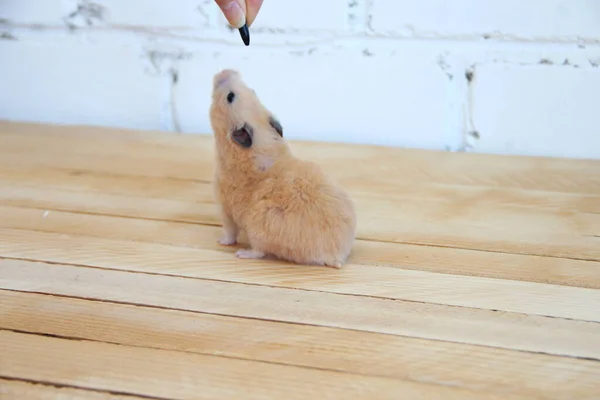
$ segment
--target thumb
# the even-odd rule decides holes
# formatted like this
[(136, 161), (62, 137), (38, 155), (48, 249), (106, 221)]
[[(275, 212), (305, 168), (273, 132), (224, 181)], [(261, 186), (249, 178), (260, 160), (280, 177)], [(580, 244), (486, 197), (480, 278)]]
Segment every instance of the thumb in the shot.
[(231, 26), (238, 29), (242, 27), (246, 22), (246, 8), (245, 1), (241, 0), (215, 0), (218, 6)]

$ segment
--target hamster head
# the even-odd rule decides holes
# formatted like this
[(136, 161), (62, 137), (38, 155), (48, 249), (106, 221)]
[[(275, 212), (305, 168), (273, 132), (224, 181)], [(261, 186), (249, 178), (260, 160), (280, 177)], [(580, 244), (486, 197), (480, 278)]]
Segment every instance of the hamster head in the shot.
[(275, 154), (287, 151), (287, 145), (283, 138), (283, 130), (281, 125), (275, 117), (261, 102), (254, 90), (247, 86), (238, 71), (226, 69), (218, 73), (213, 78), (212, 103), (210, 109), (210, 116), (211, 124), (219, 150), (244, 154)]

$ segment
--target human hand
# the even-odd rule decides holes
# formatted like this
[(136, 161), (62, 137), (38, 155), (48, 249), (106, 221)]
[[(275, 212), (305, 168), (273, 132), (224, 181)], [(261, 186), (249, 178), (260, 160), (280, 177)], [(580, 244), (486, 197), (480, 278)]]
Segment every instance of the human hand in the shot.
[(263, 0), (215, 0), (215, 1), (223, 13), (225, 17), (231, 26), (237, 29), (242, 28), (246, 24), (249, 28), (254, 21), (262, 5)]

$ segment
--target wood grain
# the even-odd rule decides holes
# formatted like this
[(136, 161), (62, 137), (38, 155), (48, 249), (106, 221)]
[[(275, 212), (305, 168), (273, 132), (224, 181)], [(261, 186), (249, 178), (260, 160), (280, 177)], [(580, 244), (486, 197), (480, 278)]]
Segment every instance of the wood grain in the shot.
[(163, 276), (130, 273), (126, 272), (13, 260), (0, 260), (0, 288), (15, 290), (111, 301), (229, 316), (323, 326), (447, 341), (551, 354), (600, 359), (600, 324), (588, 322), (441, 305), (398, 301), (303, 290), (299, 290)]
[[(292, 141), (293, 152), (303, 158), (322, 163), (329, 172), (346, 183), (358, 182), (366, 176), (373, 177), (372, 183), (427, 182), (550, 191), (554, 192), (600, 194), (600, 176), (598, 171), (600, 160), (567, 159), (445, 152), (335, 143)], [(175, 137), (161, 132), (141, 132), (129, 130), (74, 126), (56, 126), (33, 124), (13, 123), (0, 121), (0, 146), (6, 153), (23, 154), (39, 153), (52, 154), (76, 154), (94, 156), (117, 156), (141, 163), (150, 170), (160, 170), (164, 162), (173, 162), (173, 154), (177, 154), (176, 159), (190, 160), (193, 171), (181, 172), (191, 179), (211, 180), (213, 146), (212, 135), (179, 135)], [(122, 171), (132, 171), (123, 167)]]
[[(587, 398), (599, 388), (600, 363), (587, 360), (569, 359), (559, 361), (559, 357), (493, 348), (329, 328), (254, 320), (99, 302), (27, 293), (0, 291), (0, 301), (3, 305), (1, 328), (41, 334), (77, 338), (133, 346), (172, 350), (339, 371), (440, 385), (455, 382), (454, 386), (475, 390), (510, 394), (515, 392), (541, 398)], [(243, 341), (240, 340), (240, 332), (244, 332)], [(478, 368), (483, 364), (487, 365), (485, 369)]]
[[(350, 258), (350, 263), (377, 266), (390, 266), (423, 271), (535, 282), (593, 288), (600, 289), (600, 263), (596, 262), (560, 258), (489, 252), (448, 248), (358, 240)], [(231, 249), (218, 244), (217, 240), (221, 234), (221, 227), (182, 223), (55, 211), (49, 211), (17, 207), (0, 206), (0, 226), (4, 227), (56, 233), (156, 243), (231, 253)]]
[(150, 219), (219, 225), (221, 222), (215, 205), (211, 203), (194, 203), (168, 198), (135, 198), (123, 195), (104, 193), (92, 193), (80, 191), (67, 191), (51, 188), (41, 188), (19, 185), (6, 185), (4, 190), (0, 191), (0, 204), (10, 206), (17, 206), (47, 210), (70, 211), (88, 213), (98, 215), (111, 215), (134, 218)]
[(106, 392), (85, 390), (65, 386), (59, 387), (49, 384), (35, 383), (16, 380), (0, 379), (0, 398), (8, 400), (61, 400), (74, 399), (97, 400), (141, 400), (152, 399), (152, 397), (145, 397), (126, 395), (119, 395)]
[(183, 135), (93, 127), (46, 125), (0, 121), (0, 360), (0, 397), (24, 399), (111, 399), (330, 398), (483, 399), (600, 399), (600, 348), (600, 161), (455, 153), (333, 143), (291, 142), (293, 151), (298, 157), (316, 162), (350, 191), (358, 210), (358, 239), (348, 265), (340, 270), (294, 265), (273, 260), (238, 260), (233, 254), (236, 248), (217, 245), (221, 223), (211, 191), (215, 145), (210, 135)]
[[(120, 169), (114, 172), (97, 171), (84, 160), (75, 157), (72, 168), (61, 167), (65, 162), (64, 157), (50, 157), (45, 153), (41, 153), (48, 158), (41, 166), (29, 161), (34, 155), (24, 159), (13, 154), (4, 154), (0, 162), (0, 180), (6, 184), (26, 184), (38, 187), (52, 187), (64, 189), (119, 194), (137, 197), (169, 197), (191, 201), (198, 201), (198, 195), (204, 194), (203, 201), (214, 201), (210, 189), (210, 180), (201, 180), (194, 178), (176, 178), (169, 176), (162, 177), (134, 174), (126, 169)], [(466, 185), (441, 184), (425, 182), (407, 182), (400, 180), (391, 185), (371, 182), (367, 185), (363, 182), (355, 181), (345, 185), (352, 196), (359, 197), (391, 199), (398, 201), (432, 201), (442, 203), (464, 204), (506, 208), (515, 207), (539, 212), (600, 213), (600, 195), (579, 194)], [(102, 164), (108, 164), (108, 160), (101, 160)], [(373, 179), (368, 176), (364, 178)]]
[(0, 340), (4, 356), (12, 362), (3, 365), (4, 374), (9, 377), (53, 382), (98, 390), (117, 390), (124, 393), (178, 399), (192, 399), (235, 398), (253, 399), (274, 398), (304, 399), (316, 396), (321, 399), (396, 399), (399, 392), (408, 399), (426, 399), (436, 395), (449, 399), (526, 399), (518, 394), (494, 394), (469, 390), (448, 386), (441, 386), (361, 375), (359, 380), (355, 374), (312, 369), (180, 352), (117, 345), (87, 341), (59, 339), (0, 330)]
[[(0, 228), (0, 237), (4, 238), (0, 246), (0, 256), (115, 269), (140, 272), (181, 276), (311, 290), (449, 305), (600, 322), (600, 291), (592, 289), (443, 274), (394, 268), (354, 265), (347, 265), (343, 271), (329, 271), (322, 267), (299, 266), (277, 261), (265, 260), (253, 260), (242, 263), (230, 253), (208, 250), (79, 236), (74, 236), (65, 241), (63, 236), (58, 234)], [(521, 293), (520, 298), (515, 298), (516, 291)]]
[[(476, 210), (453, 213), (449, 206), (438, 203), (396, 203), (383, 200), (368, 202), (359, 198), (356, 202), (359, 216), (358, 238), (372, 240), (524, 254), (600, 261), (600, 214), (573, 214), (541, 216), (521, 210), (517, 213), (488, 210)], [(74, 191), (18, 185), (9, 185), (7, 189), (0, 192), (0, 204), (51, 210), (83, 212), (97, 214), (218, 225), (222, 224), (214, 203), (192, 202), (168, 198), (141, 198), (115, 194)], [(496, 227), (493, 222), (505, 220)]]
[(210, 182), (187, 180), (182, 179), (162, 178), (121, 174), (109, 175), (87, 171), (71, 170), (67, 171), (45, 168), (38, 168), (30, 169), (6, 167), (0, 169), (0, 182), (7, 186), (25, 186), (39, 188), (54, 188), (69, 191), (74, 191), (122, 195), (137, 198), (168, 198), (176, 200), (183, 200), (189, 202), (205, 202), (214, 203), (211, 184)]
[[(363, 239), (522, 254), (541, 255), (600, 261), (600, 196), (596, 193), (567, 193), (541, 191), (528, 180), (527, 190), (506, 185), (469, 185), (421, 176), (423, 159), (431, 159), (431, 152), (348, 145), (322, 150), (333, 145), (304, 143), (311, 151), (299, 155), (320, 163), (350, 190), (359, 211), (358, 237)], [(111, 131), (105, 135), (77, 134), (78, 130), (49, 127), (47, 133), (34, 127), (8, 125), (0, 137), (4, 153), (27, 151), (30, 159), (32, 154), (51, 154), (57, 149), (68, 149), (67, 154), (112, 156), (131, 159), (144, 165), (168, 163), (176, 153), (178, 160), (189, 160), (189, 169), (203, 173), (195, 180), (110, 173), (78, 169), (66, 170), (33, 164), (20, 167), (9, 162), (0, 163), (0, 182), (10, 189), (0, 193), (0, 204), (39, 208), (208, 224), (221, 224), (208, 182), (212, 179), (213, 144), (210, 137), (186, 137), (176, 140), (166, 135), (117, 132)], [(568, 175), (570, 182), (585, 176), (586, 186), (600, 188), (600, 164), (589, 161), (566, 163), (562, 160), (548, 160), (538, 161), (544, 172), (558, 170), (562, 176), (555, 176), (556, 183)], [(465, 157), (440, 153), (435, 167), (445, 169), (465, 162)], [(385, 168), (401, 168), (401, 180), (388, 172), (376, 170), (379, 165)], [(364, 169), (354, 158), (358, 156), (370, 158)], [(498, 161), (507, 159), (491, 157), (495, 169)], [(344, 163), (353, 163), (353, 169), (343, 167)], [(85, 159), (79, 158), (80, 165), (87, 165)], [(371, 161), (380, 152), (377, 164)], [(430, 166), (428, 174), (439, 174), (438, 170), (431, 171)], [(478, 169), (486, 170), (485, 165), (478, 165)], [(496, 172), (487, 170), (488, 176)], [(62, 160), (62, 155), (52, 158)], [(550, 186), (543, 189), (557, 189)]]
[[(428, 185), (429, 194), (426, 189), (414, 194), (412, 188), (416, 185), (407, 185), (400, 188), (381, 187), (376, 190), (364, 184), (349, 189), (359, 206), (364, 202), (376, 202), (375, 206), (388, 204), (388, 208), (383, 208), (383, 213), (390, 207), (396, 206), (405, 224), (411, 223), (409, 217), (417, 210), (423, 209), (423, 214), (437, 215), (441, 213), (454, 214), (454, 218), (466, 213), (470, 221), (480, 221), (479, 224), (492, 226), (496, 229), (513, 229), (512, 220), (523, 221), (525, 227), (535, 226), (522, 219), (543, 219), (556, 232), (582, 234), (600, 232), (600, 215), (580, 210), (589, 210), (600, 211), (600, 196), (587, 196), (568, 199), (552, 197), (548, 200), (547, 193), (544, 201), (531, 201), (531, 199), (513, 199), (498, 190), (485, 191), (462, 187), (447, 188), (437, 190)], [(166, 198), (186, 201), (191, 203), (202, 202), (213, 203), (212, 189), (208, 181), (204, 182), (124, 175), (109, 175), (92, 173), (84, 171), (64, 171), (45, 168), (41, 169), (3, 168), (0, 172), (0, 182), (8, 186), (20, 186), (25, 184), (34, 187), (63, 189), (69, 191), (96, 192), (146, 198)], [(369, 207), (365, 205), (363, 214), (366, 214), (365, 220), (371, 220), (374, 215)], [(486, 220), (491, 209), (495, 212), (493, 223)], [(419, 216), (421, 222), (434, 222)], [(409, 211), (406, 216), (402, 214), (405, 209)]]

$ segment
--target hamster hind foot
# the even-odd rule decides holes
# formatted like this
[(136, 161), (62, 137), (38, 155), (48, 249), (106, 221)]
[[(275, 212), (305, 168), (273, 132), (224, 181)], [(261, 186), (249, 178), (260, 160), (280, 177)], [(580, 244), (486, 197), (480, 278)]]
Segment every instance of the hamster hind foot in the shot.
[(329, 258), (322, 262), (321, 265), (328, 267), (336, 268), (337, 269), (341, 269), (342, 267), (342, 262), (332, 257), (333, 258)]
[(235, 253), (237, 257), (237, 258), (244, 259), (260, 259), (265, 257), (265, 253), (260, 251), (249, 249), (240, 249)]

